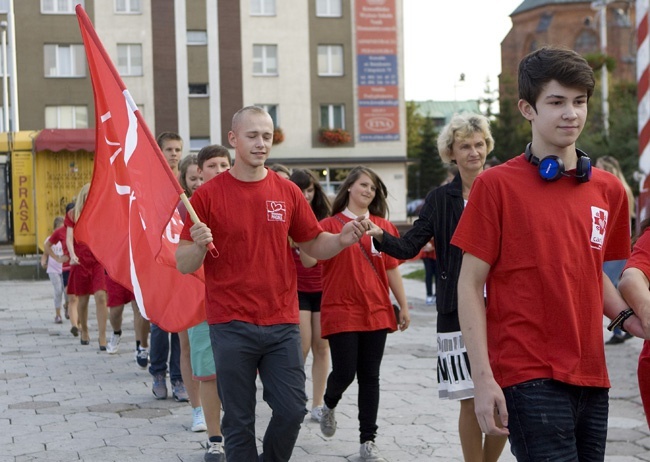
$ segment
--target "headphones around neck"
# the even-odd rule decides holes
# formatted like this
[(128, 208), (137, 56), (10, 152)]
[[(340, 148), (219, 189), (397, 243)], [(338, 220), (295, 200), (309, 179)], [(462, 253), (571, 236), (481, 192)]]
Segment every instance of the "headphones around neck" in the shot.
[(580, 184), (590, 181), (592, 171), (590, 159), (586, 153), (576, 148), (576, 152), (578, 156), (576, 167), (576, 175), (571, 175), (565, 172), (565, 168), (561, 159), (557, 156), (551, 155), (540, 159), (532, 154), (531, 149), (531, 142), (526, 146), (525, 153), (525, 159), (533, 165), (538, 167), (538, 171), (542, 179), (549, 181), (554, 181), (564, 176), (574, 176)]

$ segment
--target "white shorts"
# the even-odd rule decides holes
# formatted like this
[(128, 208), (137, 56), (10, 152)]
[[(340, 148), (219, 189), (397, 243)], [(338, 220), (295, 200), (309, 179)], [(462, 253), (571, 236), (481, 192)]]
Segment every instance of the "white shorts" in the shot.
[(474, 387), (470, 372), (469, 360), (461, 332), (438, 333), (438, 350), (437, 371), (439, 395), (440, 399), (462, 400), (474, 397)]

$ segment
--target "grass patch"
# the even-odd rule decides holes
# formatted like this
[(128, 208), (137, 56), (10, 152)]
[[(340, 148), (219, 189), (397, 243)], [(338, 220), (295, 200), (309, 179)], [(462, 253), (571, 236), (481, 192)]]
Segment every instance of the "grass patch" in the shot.
[(402, 276), (405, 278), (417, 280), (424, 282), (425, 278), (425, 270), (423, 269), (419, 269), (404, 275)]

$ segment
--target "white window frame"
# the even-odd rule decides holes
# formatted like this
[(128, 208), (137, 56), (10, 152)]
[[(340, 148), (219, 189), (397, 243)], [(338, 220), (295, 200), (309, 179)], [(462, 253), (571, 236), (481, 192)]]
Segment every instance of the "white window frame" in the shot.
[[(86, 61), (84, 47), (82, 44), (44, 44), (44, 67), (47, 60), (47, 49), (54, 49), (55, 73), (51, 73), (51, 68), (48, 70), (44, 69), (44, 74), (45, 78), (82, 78), (86, 76)], [(68, 60), (70, 64), (69, 74), (63, 73), (61, 67), (63, 59), (62, 58), (62, 54), (65, 50), (69, 50), (70, 55)], [(74, 74), (78, 67), (84, 71), (79, 74)], [(81, 59), (84, 63), (78, 63), (77, 58)]]
[[(188, 84), (188, 96), (191, 98), (204, 98), (209, 97), (209, 84), (205, 83), (192, 83)], [(189, 87), (194, 86), (200, 86), (202, 85), (206, 86), (205, 87), (205, 92), (203, 93), (191, 93)]]
[[(133, 43), (117, 43), (117, 53), (118, 57), (117, 62), (118, 71), (121, 76), (143, 76), (143, 52), (141, 44)], [(140, 60), (139, 71), (132, 61), (136, 58), (133, 57), (133, 50), (139, 48)], [(126, 50), (126, 68), (122, 68), (119, 63), (120, 59), (120, 50)]]
[[(75, 8), (78, 3), (85, 8), (84, 0), (41, 0), (40, 3), (40, 8), (41, 14), (75, 14)], [(59, 2), (64, 1), (65, 3), (64, 7), (60, 9), (61, 4)]]
[(188, 46), (203, 46), (207, 45), (208, 41), (207, 32), (206, 30), (186, 30), (186, 41)]
[(190, 139), (189, 148), (190, 152), (196, 152), (200, 151), (203, 147), (210, 145), (210, 138), (208, 137), (191, 137)]
[[(330, 130), (334, 130), (339, 128), (344, 130), (346, 129), (345, 112), (345, 105), (341, 104), (320, 104), (320, 114), (321, 116), (320, 127)], [(341, 115), (341, 127), (337, 127), (334, 123), (335, 119), (335, 109), (340, 107)], [(322, 120), (322, 109), (327, 106), (328, 114), (328, 120), (326, 121)]]
[[(326, 77), (339, 76), (344, 76), (344, 64), (343, 45), (336, 44), (338, 45), (318, 45), (317, 57), (318, 63), (318, 75)], [(334, 50), (339, 50), (340, 63), (334, 63), (334, 59), (338, 56), (334, 52)], [(326, 62), (321, 62), (321, 52), (325, 52)], [(334, 71), (335, 64), (340, 64), (340, 71)]]
[(316, 0), (316, 17), (342, 17), (342, 0)]
[[(142, 14), (142, 4), (141, 0), (114, 0), (114, 14)], [(122, 3), (124, 5), (123, 9), (118, 8), (118, 3)]]
[[(274, 44), (253, 44), (253, 76), (279, 76), (278, 63), (278, 46)], [(275, 70), (269, 66), (269, 60), (274, 59), (269, 56), (269, 51), (273, 49), (275, 53)], [(261, 64), (261, 72), (255, 72), (255, 64)], [(256, 56), (256, 50), (260, 51), (262, 55)]]
[(250, 0), (250, 16), (276, 16), (276, 0)]
[(271, 117), (276, 128), (280, 127), (280, 121), (279, 104), (261, 104), (255, 104), (255, 105), (264, 109)]
[[(76, 106), (72, 105), (64, 105), (60, 106), (45, 106), (45, 128), (48, 129), (73, 128), (71, 129), (89, 128), (88, 113), (88, 107), (84, 105), (80, 105)], [(71, 111), (70, 117), (69, 117), (72, 122), (71, 126), (62, 126), (61, 122), (62, 120), (62, 110)], [(56, 123), (54, 127), (47, 123), (48, 119), (48, 109), (51, 113), (52, 109), (55, 111), (54, 115), (56, 119)], [(83, 120), (83, 114), (77, 114), (77, 111), (85, 112), (85, 124), (83, 123), (79, 124), (79, 119)]]

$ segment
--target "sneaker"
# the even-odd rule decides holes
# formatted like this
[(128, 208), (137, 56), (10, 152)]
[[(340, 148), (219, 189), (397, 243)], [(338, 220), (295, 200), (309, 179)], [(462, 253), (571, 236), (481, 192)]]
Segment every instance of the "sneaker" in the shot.
[(314, 421), (320, 422), (322, 417), (322, 414), (323, 406), (318, 406), (311, 409), (311, 419)]
[(322, 434), (327, 437), (331, 437), (335, 434), (336, 430), (337, 423), (335, 419), (335, 409), (330, 409), (324, 404), (321, 410), (321, 415), (320, 426)]
[(194, 408), (192, 412), (193, 416), (193, 420), (191, 428), (191, 432), (200, 432), (207, 431), (207, 427), (202, 409), (202, 407), (198, 407)]
[(434, 303), (434, 297), (432, 296), (427, 296), (426, 299), (426, 305), (433, 305)]
[(62, 324), (62, 319), (60, 315), (56, 315), (54, 321), (54, 323), (58, 324)]
[(614, 345), (623, 343), (627, 340), (633, 337), (633, 335), (629, 333), (621, 331), (619, 332), (621, 333), (615, 332), (612, 336), (606, 343), (608, 345)]
[(172, 381), (172, 394), (174, 399), (178, 402), (189, 402), (189, 397), (183, 382), (181, 379), (176, 381)]
[(205, 453), (204, 460), (206, 462), (225, 462), (226, 459), (224, 451), (223, 442), (211, 442), (209, 441), (207, 445), (207, 452)]
[(168, 393), (166, 383), (165, 375), (163, 374), (154, 375), (154, 379), (152, 388), (152, 392), (156, 399), (166, 399)]
[(147, 349), (143, 348), (137, 348), (135, 354), (135, 360), (138, 366), (143, 369), (146, 369), (148, 365), (149, 359), (149, 354)]
[(107, 345), (106, 346), (106, 351), (110, 354), (115, 354), (118, 352), (119, 348), (119, 344), (121, 339), (121, 335), (113, 333)]
[(386, 460), (381, 455), (377, 447), (373, 441), (366, 441), (365, 443), (361, 444), (360, 449), (360, 459), (363, 461), (386, 462)]

